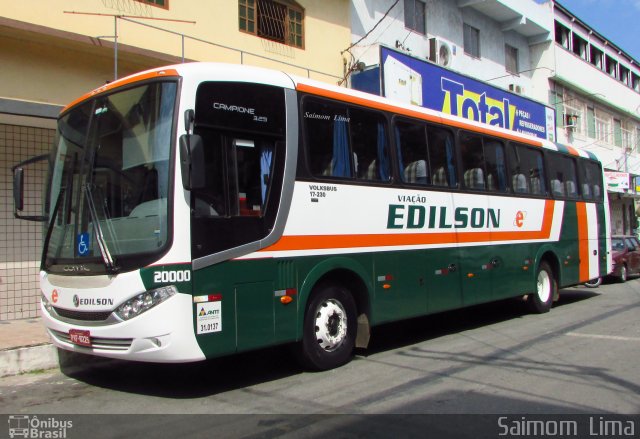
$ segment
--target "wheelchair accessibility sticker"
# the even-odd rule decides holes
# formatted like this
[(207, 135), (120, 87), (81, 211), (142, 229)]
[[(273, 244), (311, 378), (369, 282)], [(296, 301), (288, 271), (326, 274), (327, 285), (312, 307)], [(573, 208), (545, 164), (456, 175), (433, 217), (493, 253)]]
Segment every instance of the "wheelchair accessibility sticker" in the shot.
[(90, 250), (89, 245), (89, 232), (84, 232), (86, 233), (82, 233), (77, 236), (77, 251), (79, 256), (85, 256), (89, 255)]

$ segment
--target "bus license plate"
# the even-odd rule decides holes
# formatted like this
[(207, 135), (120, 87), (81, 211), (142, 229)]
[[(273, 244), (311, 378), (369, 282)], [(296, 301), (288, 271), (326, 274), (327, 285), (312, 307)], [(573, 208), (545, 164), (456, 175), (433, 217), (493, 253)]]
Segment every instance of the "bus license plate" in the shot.
[(71, 343), (78, 345), (83, 346), (91, 347), (90, 331), (85, 330), (69, 329), (69, 335)]

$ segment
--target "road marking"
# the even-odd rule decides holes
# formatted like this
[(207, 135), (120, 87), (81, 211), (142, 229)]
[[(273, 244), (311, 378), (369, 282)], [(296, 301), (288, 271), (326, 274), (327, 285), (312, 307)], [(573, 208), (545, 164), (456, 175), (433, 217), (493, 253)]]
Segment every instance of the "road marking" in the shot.
[(565, 335), (569, 336), (599, 339), (611, 340), (624, 341), (633, 341), (640, 342), (640, 337), (636, 337), (614, 336), (606, 335), (590, 334), (586, 334), (570, 332)]

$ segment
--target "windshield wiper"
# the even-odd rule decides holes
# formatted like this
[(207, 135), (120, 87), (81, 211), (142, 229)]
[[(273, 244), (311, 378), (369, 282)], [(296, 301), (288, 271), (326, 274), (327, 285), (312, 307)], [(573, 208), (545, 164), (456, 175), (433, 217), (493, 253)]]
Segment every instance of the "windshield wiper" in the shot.
[(107, 270), (110, 274), (114, 274), (118, 272), (120, 268), (116, 266), (112, 256), (106, 244), (93, 199), (91, 192), (90, 183), (85, 183), (83, 186), (88, 208), (94, 228), (96, 240), (104, 263)]

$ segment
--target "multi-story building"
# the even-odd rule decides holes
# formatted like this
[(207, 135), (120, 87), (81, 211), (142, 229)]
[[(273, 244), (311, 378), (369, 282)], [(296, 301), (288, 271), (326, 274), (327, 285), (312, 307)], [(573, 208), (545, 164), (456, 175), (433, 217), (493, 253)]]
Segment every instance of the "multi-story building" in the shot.
[(639, 62), (557, 2), (551, 2), (553, 13), (553, 43), (535, 53), (539, 67), (533, 75), (534, 95), (538, 100), (548, 99), (548, 105), (555, 107), (558, 142), (571, 144), (592, 151), (600, 158), (611, 179), (609, 187), (612, 229), (613, 233), (631, 233), (637, 226), (634, 200), (637, 196), (636, 179), (640, 172), (640, 69)]
[[(335, 84), (343, 75), (343, 62), (339, 52), (349, 46), (350, 38), (349, 7), (347, 0), (244, 0), (217, 2), (156, 0), (52, 0), (45, 3), (39, 2), (4, 2), (0, 19), (0, 57), (2, 61), (0, 72), (0, 166), (2, 174), (0, 220), (0, 320), (34, 317), (37, 313), (39, 256), (41, 245), (41, 224), (14, 220), (11, 190), (11, 166), (24, 159), (47, 152), (54, 136), (55, 119), (62, 107), (84, 93), (118, 77), (153, 67), (192, 60), (224, 62), (269, 67)], [(28, 178), (32, 185), (26, 189), (27, 202), (35, 211), (40, 204), (43, 170)]]
[[(640, 172), (640, 68), (638, 62), (609, 40), (555, 1), (513, 0), (352, 0), (352, 45), (344, 54), (352, 87), (361, 89), (447, 112), (455, 111), (455, 101), (450, 98), (453, 93), (458, 93), (458, 115), (482, 119), (481, 105), (486, 107), (483, 96), (495, 103), (508, 101), (515, 116), (499, 125), (591, 150), (600, 158), (611, 181), (609, 189), (613, 233), (630, 233), (637, 225), (634, 201), (637, 190), (636, 177)], [(460, 114), (460, 108), (467, 108), (468, 114)], [(477, 105), (463, 105), (474, 99)]]
[(379, 45), (396, 49), (413, 57), (434, 63), (497, 87), (526, 96), (532, 96), (532, 73), (537, 67), (537, 60), (532, 55), (532, 47), (550, 42), (553, 30), (549, 6), (529, 0), (456, 0), (352, 0), (351, 5), (353, 46), (346, 54), (346, 60), (354, 69), (380, 65)]

